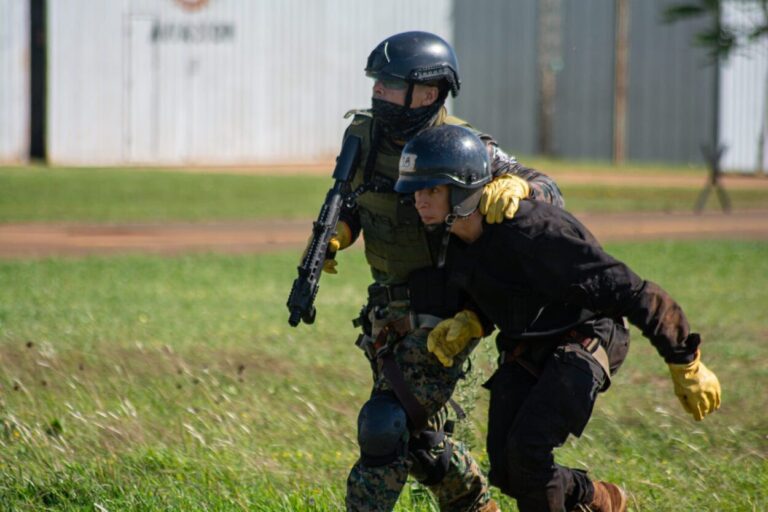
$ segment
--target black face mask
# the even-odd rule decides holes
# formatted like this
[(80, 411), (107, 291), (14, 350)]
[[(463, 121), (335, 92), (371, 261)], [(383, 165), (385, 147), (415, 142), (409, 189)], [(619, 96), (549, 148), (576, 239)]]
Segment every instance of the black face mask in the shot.
[(379, 99), (372, 98), (372, 110), (374, 118), (379, 121), (380, 126), (385, 136), (393, 140), (407, 141), (429, 125), (444, 103), (437, 101), (426, 107), (410, 108)]

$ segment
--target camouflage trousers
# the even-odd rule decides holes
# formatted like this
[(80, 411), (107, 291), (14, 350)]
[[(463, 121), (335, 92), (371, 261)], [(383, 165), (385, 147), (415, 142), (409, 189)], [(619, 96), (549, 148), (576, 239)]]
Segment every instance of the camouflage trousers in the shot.
[[(426, 431), (441, 432), (447, 417), (447, 404), (462, 373), (462, 368), (476, 341), (456, 358), (453, 367), (445, 368), (433, 354), (429, 353), (426, 346), (428, 330), (419, 329), (407, 335), (394, 346), (394, 357), (413, 394), (431, 417)], [(410, 473), (417, 481), (425, 481), (418, 458), (409, 442), (409, 451), (387, 465), (373, 467), (367, 466), (359, 459), (352, 468), (347, 481), (346, 507), (348, 511), (392, 511)], [(490, 498), (487, 481), (464, 444), (446, 436), (438, 445), (430, 448), (430, 456), (438, 458), (450, 449), (450, 457), (446, 473), (438, 483), (426, 485), (437, 499), (441, 511), (447, 512), (472, 511), (480, 509)], [(387, 381), (380, 372), (375, 372), (373, 394), (391, 391)]]

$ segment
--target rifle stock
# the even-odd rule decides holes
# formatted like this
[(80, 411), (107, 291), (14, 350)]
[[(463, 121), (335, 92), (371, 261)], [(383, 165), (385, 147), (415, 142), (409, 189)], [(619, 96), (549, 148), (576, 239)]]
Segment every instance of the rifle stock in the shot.
[(328, 245), (335, 232), (340, 213), (346, 197), (349, 193), (350, 183), (354, 175), (360, 153), (361, 141), (360, 137), (349, 135), (344, 140), (333, 174), (334, 184), (328, 192), (317, 219), (313, 224), (313, 235), (302, 261), (298, 268), (298, 277), (294, 280), (287, 303), (289, 314), (289, 324), (295, 327), (302, 321), (307, 324), (313, 324), (316, 314), (314, 303), (319, 289), (319, 281), (328, 252)]

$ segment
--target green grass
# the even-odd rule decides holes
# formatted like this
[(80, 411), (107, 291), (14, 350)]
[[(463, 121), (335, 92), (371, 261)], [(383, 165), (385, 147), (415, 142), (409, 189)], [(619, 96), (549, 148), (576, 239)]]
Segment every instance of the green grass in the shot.
[[(266, 176), (190, 173), (157, 170), (57, 168), (34, 167), (14, 168), (0, 168), (0, 222), (86, 221), (93, 222), (129, 222), (198, 221), (276, 218), (314, 218), (331, 183), (330, 176)], [(701, 188), (665, 188), (609, 186), (562, 185), (569, 210), (575, 211), (614, 212), (623, 211), (691, 211)], [(768, 188), (729, 190), (734, 209), (768, 208)], [(717, 208), (716, 198), (710, 197), (710, 208)], [(643, 172), (650, 174), (661, 172), (656, 167)]]
[(314, 216), (332, 182), (329, 177), (260, 176), (196, 173), (183, 173), (163, 170), (56, 168), (29, 167), (25, 168), (0, 168), (0, 222), (63, 221), (115, 222), (122, 221), (167, 221), (171, 220), (200, 221), (257, 218), (302, 218)]
[[(353, 344), (356, 334), (349, 321), (358, 312), (369, 277), (360, 250), (340, 254), (340, 275), (323, 277), (316, 325), (289, 328), (284, 304), (295, 269), (297, 254), (250, 256), (201, 255), (170, 258), (144, 256), (0, 262), (0, 510), (341, 510), (347, 471), (356, 457), (355, 420), (370, 387), (369, 366)], [(700, 424), (692, 421), (679, 407), (663, 362), (636, 331), (629, 358), (609, 392), (601, 397), (584, 436), (558, 451), (559, 460), (590, 470), (595, 477), (623, 483), (632, 493), (632, 510), (768, 510), (768, 396), (765, 392), (768, 354), (768, 243), (708, 241), (609, 245), (609, 249), (646, 277), (659, 282), (683, 304), (694, 328), (702, 333), (704, 362), (719, 375), (723, 388), (723, 407)], [(479, 397), (472, 419), (462, 429), (482, 465), (487, 463), (482, 443), (487, 395), (476, 387), (462, 389), (463, 397)], [(409, 486), (397, 510), (437, 510), (420, 488)], [(475, 354), (475, 383), (490, 371), (491, 343), (487, 343)], [(502, 499), (504, 510), (516, 510), (509, 501)]]
[[(667, 188), (579, 185), (563, 185), (561, 189), (566, 202), (566, 208), (574, 212), (614, 213), (623, 212), (692, 212), (703, 188)], [(738, 210), (759, 209), (768, 209), (768, 188), (762, 189), (733, 189), (727, 192), (733, 208)], [(720, 211), (721, 207), (715, 192), (711, 191), (704, 206), (707, 211)]]
[(568, 158), (552, 158), (534, 155), (519, 155), (515, 157), (524, 165), (537, 169), (547, 169), (554, 173), (566, 172), (571, 173), (578, 173), (583, 172), (593, 174), (625, 174), (655, 176), (673, 176), (706, 177), (709, 171), (704, 165), (688, 164), (667, 164), (660, 162), (628, 162), (624, 164), (617, 165), (605, 160), (574, 159)]

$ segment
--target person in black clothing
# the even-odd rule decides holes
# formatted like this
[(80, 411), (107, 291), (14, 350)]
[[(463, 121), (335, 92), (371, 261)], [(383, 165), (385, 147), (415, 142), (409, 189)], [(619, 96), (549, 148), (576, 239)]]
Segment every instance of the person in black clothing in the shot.
[(683, 310), (661, 287), (638, 276), (625, 264), (606, 253), (586, 227), (568, 212), (541, 202), (522, 201), (515, 217), (498, 224), (487, 224), (477, 210), (478, 192), (490, 178), (488, 158), (481, 141), (469, 131), (453, 125), (428, 129), (410, 141), (403, 150), (396, 191), (415, 194), (415, 205), (425, 226), (442, 233), (439, 248), (449, 281), (466, 294), (466, 309), (437, 325), (429, 335), (428, 348), (445, 366), (453, 365), (453, 356), (461, 352), (470, 340), (498, 328), (499, 368), (485, 385), (491, 391), (487, 442), (491, 483), (513, 498), (522, 512), (579, 510), (626, 511), (626, 492), (612, 483), (591, 480), (585, 472), (556, 464), (553, 452), (571, 434), (580, 436), (587, 424), (599, 391), (604, 391), (626, 355), (629, 338), (624, 318), (641, 330), (668, 364), (676, 393), (685, 409), (698, 420), (720, 407), (720, 387), (717, 377), (700, 362), (700, 335), (691, 332)]

